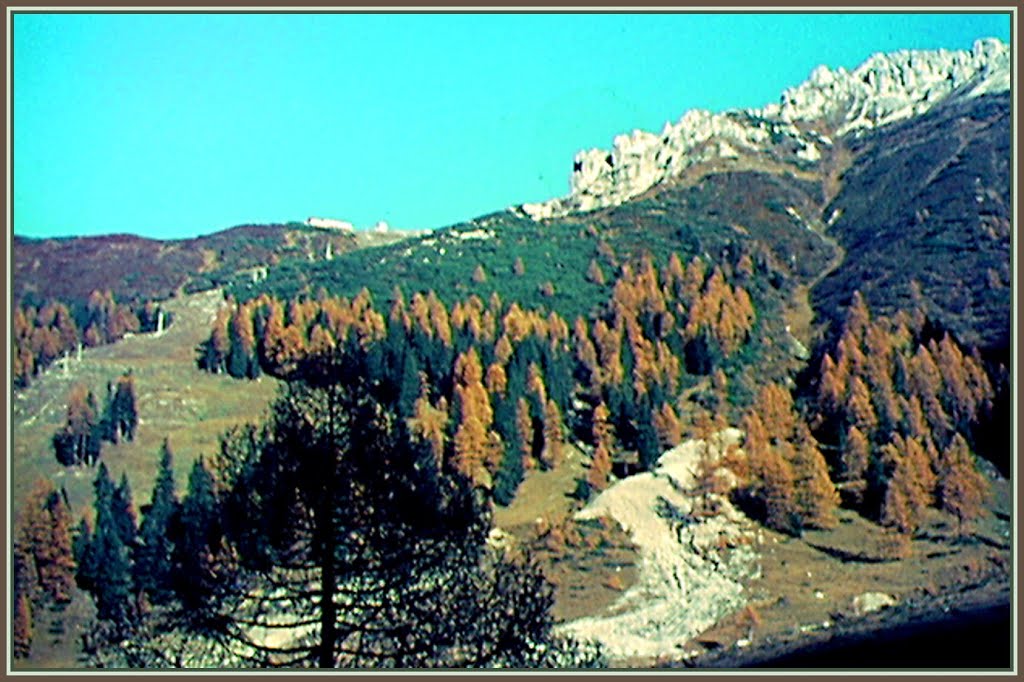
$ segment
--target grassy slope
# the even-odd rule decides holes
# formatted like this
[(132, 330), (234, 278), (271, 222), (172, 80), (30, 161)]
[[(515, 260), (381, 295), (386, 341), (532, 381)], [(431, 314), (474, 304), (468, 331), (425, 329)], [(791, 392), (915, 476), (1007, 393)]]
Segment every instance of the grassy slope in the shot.
[(175, 457), (175, 475), (179, 489), (184, 490), (191, 463), (200, 455), (211, 456), (217, 452), (219, 435), (231, 425), (259, 420), (274, 391), (276, 382), (268, 377), (258, 382), (240, 383), (226, 376), (214, 376), (196, 369), (194, 347), (209, 334), (209, 326), (222, 296), (216, 291), (169, 300), (168, 307), (176, 316), (176, 322), (162, 335), (138, 335), (108, 346), (83, 351), (82, 362), (73, 362), (68, 375), (58, 368), (51, 368), (28, 388), (13, 395), (11, 456), (12, 498), (15, 511), (35, 478), (46, 477), (66, 487), (75, 516), (92, 503), (93, 469), (63, 468), (55, 460), (49, 438), (64, 424), (66, 399), (71, 383), (83, 382), (101, 397), (107, 383), (129, 368), (135, 375), (140, 423), (135, 442), (116, 445), (105, 444), (102, 457), (115, 478), (126, 472), (138, 507), (149, 501), (163, 437), (169, 437)]

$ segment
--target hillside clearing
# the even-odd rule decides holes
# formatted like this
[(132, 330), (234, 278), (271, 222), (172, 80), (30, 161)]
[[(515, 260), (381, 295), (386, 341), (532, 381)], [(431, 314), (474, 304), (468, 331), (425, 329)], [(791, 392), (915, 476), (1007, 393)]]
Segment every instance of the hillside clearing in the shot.
[(260, 421), (276, 389), (277, 381), (267, 376), (256, 382), (240, 382), (225, 375), (214, 375), (198, 370), (195, 361), (195, 347), (205, 338), (224, 295), (218, 290), (167, 300), (166, 307), (174, 316), (174, 322), (164, 333), (132, 335), (116, 343), (84, 350), (80, 361), (72, 358), (67, 371), (55, 365), (36, 378), (30, 386), (13, 394), (10, 459), (13, 507), (16, 511), (36, 478), (45, 477), (66, 488), (74, 517), (80, 516), (92, 503), (94, 470), (77, 467), (62, 467), (55, 459), (50, 439), (65, 421), (66, 399), (71, 385), (80, 381), (92, 390), (101, 405), (106, 384), (130, 369), (135, 377), (139, 426), (134, 443), (104, 444), (102, 458), (116, 480), (127, 473), (137, 508), (148, 502), (163, 439), (168, 437), (174, 456), (175, 477), (179, 491), (184, 491), (192, 464), (198, 456), (212, 457), (219, 449), (219, 438), (225, 430), (240, 423)]

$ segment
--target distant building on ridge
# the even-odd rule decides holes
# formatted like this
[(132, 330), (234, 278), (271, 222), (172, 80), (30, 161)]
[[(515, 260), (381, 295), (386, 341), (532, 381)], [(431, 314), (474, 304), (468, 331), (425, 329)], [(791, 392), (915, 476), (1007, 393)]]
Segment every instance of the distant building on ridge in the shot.
[(315, 217), (309, 217), (306, 221), (306, 225), (313, 227), (332, 229), (348, 232), (354, 232), (355, 229), (353, 224), (349, 222), (335, 219)]

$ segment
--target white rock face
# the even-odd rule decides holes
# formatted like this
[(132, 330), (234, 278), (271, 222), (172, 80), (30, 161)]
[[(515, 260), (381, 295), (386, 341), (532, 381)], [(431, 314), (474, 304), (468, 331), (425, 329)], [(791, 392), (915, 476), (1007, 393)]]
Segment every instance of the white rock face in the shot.
[(703, 161), (736, 159), (745, 154), (766, 154), (775, 159), (798, 166), (814, 166), (835, 136), (855, 134), (926, 112), (941, 101), (1009, 90), (1010, 84), (1010, 49), (997, 39), (978, 40), (970, 51), (904, 51), (874, 55), (853, 71), (817, 66), (807, 81), (784, 92), (779, 101), (759, 109), (729, 111), (717, 114), (701, 110), (689, 110), (676, 124), (666, 123), (660, 135), (638, 130), (614, 138), (612, 150), (591, 149), (578, 152), (574, 160), (570, 195), (545, 202), (520, 205), (519, 210), (537, 220), (618, 205), (681, 173), (686, 168)]

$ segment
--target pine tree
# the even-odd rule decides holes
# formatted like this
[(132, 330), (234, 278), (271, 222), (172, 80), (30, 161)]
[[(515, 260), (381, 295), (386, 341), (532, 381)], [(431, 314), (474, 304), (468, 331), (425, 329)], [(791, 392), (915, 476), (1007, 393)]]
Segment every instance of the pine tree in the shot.
[(429, 390), (424, 382), (419, 399), (414, 404), (413, 416), (407, 420), (409, 431), (415, 441), (422, 443), (428, 443), (438, 468), (443, 461), (445, 446), (447, 439), (448, 407), (443, 397), (437, 407), (431, 405), (429, 398)]
[(129, 442), (133, 440), (138, 421), (138, 415), (136, 403), (136, 395), (133, 376), (130, 371), (118, 379), (111, 408), (112, 412), (112, 419), (115, 430)]
[(172, 595), (171, 580), (173, 574), (172, 555), (173, 550), (172, 535), (172, 523), (178, 512), (178, 501), (176, 496), (172, 465), (172, 454), (168, 440), (165, 438), (161, 448), (161, 458), (149, 508), (143, 515), (133, 569), (135, 584), (139, 590), (147, 592), (152, 603), (163, 603)]
[(41, 558), (46, 570), (40, 570), (41, 583), (51, 599), (58, 604), (70, 602), (72, 598), (72, 589), (74, 582), (75, 563), (73, 555), (71, 536), (71, 516), (62, 494), (55, 490), (49, 494), (46, 504), (47, 511), (51, 521), (49, 539)]
[(614, 444), (612, 428), (609, 422), (609, 411), (603, 402), (599, 402), (593, 412), (591, 434), (594, 448), (586, 479), (591, 491), (601, 492), (608, 486), (608, 480), (612, 470), (612, 461), (611, 452)]
[(74, 384), (69, 394), (65, 427), (54, 435), (52, 442), (58, 461), (67, 467), (81, 464), (91, 465), (98, 460), (100, 451), (100, 418), (94, 395), (83, 384)]
[(732, 458), (731, 462), (733, 471), (744, 485), (756, 490), (760, 477), (760, 472), (766, 467), (766, 461), (769, 457), (770, 439), (762, 419), (756, 411), (751, 410), (742, 417), (742, 428), (744, 435), (742, 446), (745, 456), (741, 458)]
[[(552, 649), (573, 663), (573, 649), (550, 636), (552, 593), (542, 575), (486, 547), (490, 526), (486, 499), (459, 477), (442, 477), (437, 497), (427, 499), (410, 483), (418, 479), (419, 456), (395, 429), (398, 418), (372, 395), (378, 387), (341, 378), (322, 358), (299, 379), (285, 386), (255, 447), (218, 500), (214, 518), (226, 521), (219, 543), (206, 542), (215, 559), (203, 574), (210, 591), (184, 607), (182, 614), (156, 622), (152, 639), (145, 630), (124, 641), (129, 655), (173, 660), (179, 653), (235, 656), (249, 666), (312, 667), (533, 667), (554, 663)], [(198, 485), (191, 485), (182, 512), (184, 522)]]
[(517, 256), (513, 264), (512, 270), (514, 275), (518, 277), (524, 275), (526, 270), (524, 263), (521, 257)]
[(768, 457), (762, 462), (760, 474), (763, 487), (761, 493), (765, 502), (767, 526), (791, 534), (798, 534), (801, 530), (801, 515), (797, 500), (795, 476), (790, 462), (795, 458), (793, 445), (786, 440), (767, 450)]
[(557, 405), (553, 399), (549, 399), (545, 404), (543, 415), (544, 448), (542, 454), (542, 460), (547, 468), (551, 469), (559, 466), (562, 460), (562, 448), (564, 447), (562, 415)]
[(502, 436), (504, 443), (501, 463), (496, 473), (493, 494), (496, 502), (504, 507), (512, 503), (525, 475), (524, 448), (529, 449), (529, 442), (523, 443), (516, 422), (516, 403), (512, 397), (505, 397), (500, 399), (495, 411), (495, 425)]
[(33, 553), (24, 538), (20, 538), (16, 535), (13, 542), (11, 571), (13, 580), (13, 592), (25, 595), (31, 604), (43, 604), (45, 600), (45, 595), (41, 587)]
[(231, 345), (231, 341), (228, 327), (231, 314), (231, 301), (227, 304), (218, 309), (213, 325), (210, 338), (206, 346), (207, 354), (205, 361), (206, 368), (214, 373), (220, 373), (226, 371), (226, 362)]
[(819, 403), (827, 416), (835, 416), (841, 408), (846, 391), (846, 378), (839, 370), (831, 356), (827, 352), (822, 359), (819, 371), (818, 390)]
[(932, 460), (925, 447), (918, 439), (906, 438), (896, 434), (892, 441), (897, 450), (902, 453), (912, 467), (914, 479), (919, 487), (926, 506), (934, 505), (937, 477), (932, 467)]
[(31, 654), (33, 639), (32, 609), (28, 596), (23, 592), (16, 590), (14, 596), (14, 611), (12, 623), (12, 653), (14, 658), (19, 659), (28, 658)]
[(878, 425), (878, 419), (872, 404), (869, 389), (859, 376), (855, 376), (851, 381), (846, 408), (849, 420), (851, 424), (858, 427), (865, 435), (873, 434)]
[(70, 601), (75, 567), (71, 544), (70, 529), (70, 516), (61, 496), (48, 481), (38, 480), (26, 501), (20, 520), (20, 545), (25, 549), (30, 560), (29, 568), (37, 578), (40, 595), (55, 603), (66, 603)]
[(176, 591), (183, 605), (187, 607), (207, 597), (211, 589), (211, 569), (214, 559), (214, 552), (218, 545), (217, 502), (213, 479), (201, 456), (193, 465), (189, 477), (187, 493), (181, 504), (180, 521), (180, 538), (173, 551), (176, 579)]
[(586, 275), (587, 280), (597, 285), (602, 286), (606, 283), (606, 277), (600, 265), (596, 259), (591, 259)]
[(821, 529), (834, 528), (837, 524), (836, 511), (839, 505), (839, 497), (835, 487), (829, 477), (828, 468), (824, 458), (808, 427), (802, 421), (798, 426), (792, 467), (795, 489), (795, 503), (800, 512), (803, 525)]
[[(327, 354), (333, 351), (337, 346), (337, 342), (332, 333), (322, 325), (318, 323), (313, 325), (310, 335), (310, 340), (307, 348), (307, 352), (312, 355)], [(249, 363), (247, 359), (244, 365), (239, 358), (239, 364), (235, 367), (241, 367), (244, 373), (238, 376), (248, 376), (249, 368)], [(231, 356), (234, 357), (234, 349)]]
[(893, 527), (902, 534), (911, 535), (919, 526), (927, 501), (923, 488), (917, 478), (913, 462), (893, 444), (884, 445), (881, 451), (881, 458), (884, 468), (891, 473), (888, 477), (879, 517), (882, 524)]
[(662, 453), (662, 449), (654, 423), (654, 416), (648, 407), (644, 418), (640, 419), (636, 425), (637, 431), (637, 450), (639, 465), (643, 471), (648, 471), (653, 469)]
[(765, 424), (756, 410), (744, 416), (744, 429), (746, 433), (744, 444), (749, 468), (749, 489), (764, 506), (765, 524), (781, 532), (796, 533), (800, 531), (793, 470), (789, 463), (792, 446), (788, 441), (783, 441), (772, 447), (770, 436)]
[(652, 418), (653, 424), (662, 448), (666, 450), (678, 445), (682, 441), (683, 435), (683, 429), (682, 424), (677, 415), (675, 410), (670, 403), (666, 402), (661, 404), (660, 408), (655, 412)]
[(988, 485), (983, 475), (978, 471), (967, 442), (960, 434), (956, 434), (942, 454), (940, 461), (939, 484), (939, 500), (941, 508), (957, 517), (958, 529), (961, 533), (964, 523), (980, 516), (983, 510), (983, 505), (988, 492)]
[(930, 440), (932, 437), (921, 401), (916, 395), (912, 395), (909, 399), (901, 399), (901, 412), (903, 416), (902, 423), (903, 430), (909, 437), (918, 439), (922, 441)]
[(788, 440), (794, 434), (796, 426), (796, 418), (791, 393), (776, 383), (769, 383), (760, 390), (756, 400), (754, 409), (762, 421), (770, 442)]
[(402, 371), (396, 405), (399, 416), (403, 418), (408, 418), (414, 416), (416, 408), (416, 402), (419, 396), (423, 380), (421, 376), (421, 367), (414, 352), (405, 352), (401, 366)]
[(854, 482), (863, 480), (868, 469), (870, 453), (870, 446), (868, 441), (859, 429), (855, 426), (850, 426), (842, 440), (840, 458), (841, 480)]
[(254, 378), (253, 374), (254, 370), (258, 373), (256, 358), (255, 330), (253, 316), (253, 308), (249, 305), (241, 305), (236, 307), (230, 321), (229, 329), (230, 347), (227, 363), (227, 370), (230, 375), (237, 378)]
[(122, 504), (125, 498), (123, 493), (118, 495), (105, 465), (101, 463), (94, 486), (96, 493), (95, 509), (96, 513), (96, 527), (89, 550), (89, 571), (95, 572), (92, 578), (92, 591), (96, 602), (98, 618), (125, 625), (132, 615), (131, 584), (131, 569), (128, 548), (121, 536), (126, 525), (115, 509), (119, 505), (114, 502), (117, 496)]
[(516, 404), (516, 431), (518, 435), (517, 441), (520, 445), (524, 468), (529, 469), (534, 467), (534, 458), (540, 455), (534, 444), (539, 441), (535, 434), (534, 424), (529, 403), (525, 397), (518, 397)]
[(456, 385), (455, 390), (459, 408), (459, 422), (454, 435), (454, 465), (456, 470), (480, 486), (489, 487), (490, 482), (485, 469), (486, 463), (498, 460), (499, 455), (494, 452), (494, 444), (489, 432), (493, 422), (493, 412), (485, 389), (482, 383), (483, 372), (477, 350), (473, 348), (458, 357), (455, 365)]
[(100, 439), (114, 444), (118, 444), (120, 440), (120, 434), (115, 426), (114, 419), (114, 383), (108, 382), (106, 387), (100, 419), (98, 426), (98, 432)]
[(506, 364), (512, 356), (513, 352), (512, 344), (507, 335), (501, 335), (495, 344), (494, 349), (494, 354), (495, 362)]
[(862, 295), (859, 291), (854, 291), (849, 308), (847, 308), (844, 325), (844, 330), (850, 332), (858, 342), (863, 339), (871, 322), (871, 315), (866, 303)]
[(72, 542), (73, 557), (77, 567), (75, 578), (76, 583), (82, 590), (93, 591), (97, 571), (97, 567), (92, 554), (92, 529), (87, 519), (83, 517), (76, 528)]
[(500, 363), (496, 362), (488, 366), (486, 377), (486, 387), (488, 392), (493, 396), (503, 396), (506, 390), (508, 381), (505, 369)]
[(137, 519), (130, 487), (126, 473), (123, 473), (118, 486), (114, 489), (111, 501), (111, 510), (117, 530), (122, 542), (130, 549), (135, 546), (137, 539)]

